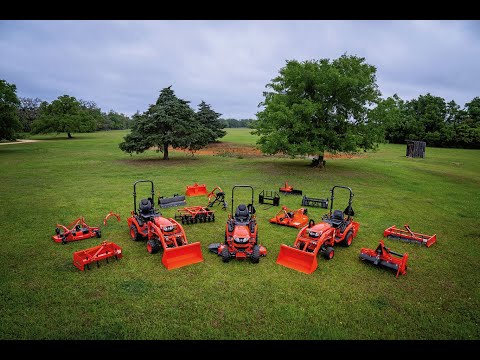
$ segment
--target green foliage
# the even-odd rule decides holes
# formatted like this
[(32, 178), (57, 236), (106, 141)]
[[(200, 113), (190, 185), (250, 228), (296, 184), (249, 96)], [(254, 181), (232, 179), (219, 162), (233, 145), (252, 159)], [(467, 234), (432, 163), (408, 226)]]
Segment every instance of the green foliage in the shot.
[(376, 123), (369, 122), (366, 116), (369, 105), (375, 103), (380, 95), (376, 82), (376, 68), (366, 63), (364, 58), (344, 55), (332, 61), (328, 59), (300, 62), (294, 60), (290, 61), (280, 71), (280, 75), (267, 85), (272, 91), (264, 93), (265, 99), (261, 105), (265, 106), (264, 110), (257, 113), (256, 134), (260, 135), (259, 143), (263, 152), (270, 154), (281, 152), (292, 156), (299, 155), (317, 155), (322, 159), (324, 151), (337, 152), (355, 152), (361, 149), (367, 150), (375, 147), (376, 142), (382, 139), (381, 131)]
[(105, 130), (121, 130), (129, 128), (131, 122), (130, 118), (126, 115), (122, 113), (118, 113), (113, 110), (110, 110), (108, 114), (103, 114), (103, 118), (102, 129)]
[(403, 143), (409, 139), (426, 141), (428, 145), (439, 147), (449, 147), (480, 148), (480, 98), (475, 98), (462, 109), (453, 101), (446, 103), (444, 99), (428, 93), (406, 102), (399, 98), (396, 94), (392, 97), (379, 101), (377, 107), (369, 111), (368, 118), (380, 124), (384, 130), (385, 139), (393, 143)]
[(217, 113), (212, 109), (210, 105), (202, 101), (198, 106), (198, 110), (195, 115), (196, 118), (199, 123), (209, 130), (210, 134), (208, 137), (208, 142), (214, 142), (226, 135), (226, 131), (222, 130), (224, 128), (224, 124), (219, 118), (221, 114)]
[(221, 120), (224, 124), (225, 129), (226, 128), (252, 128), (254, 123), (257, 121), (254, 119), (240, 119), (228, 118), (226, 119), (221, 119)]
[(16, 132), (22, 130), (22, 124), (18, 121), (17, 109), (20, 104), (19, 100), (16, 93), (16, 84), (10, 84), (4, 80), (0, 80), (0, 140), (6, 139), (7, 140), (15, 140)]
[(104, 115), (101, 110), (94, 101), (89, 101), (80, 99), (79, 101), (82, 113), (85, 121), (94, 122), (96, 126), (95, 130), (102, 130), (104, 122)]
[(202, 125), (197, 119), (194, 111), (189, 107), (189, 102), (176, 97), (170, 86), (161, 90), (160, 94), (155, 104), (150, 106), (148, 110), (142, 114), (134, 114), (133, 119), (132, 132), (123, 138), (125, 141), (119, 144), (120, 150), (130, 153), (141, 153), (150, 148), (155, 147), (157, 151), (163, 152), (164, 156), (164, 160), (168, 160), (168, 147), (172, 146), (173, 148), (186, 150), (194, 152), (207, 145), (209, 141), (213, 136), (211, 130)]
[(59, 133), (67, 133), (68, 137), (71, 138), (71, 133), (76, 132), (76, 133), (93, 132), (96, 128), (99, 120), (98, 113), (98, 109), (93, 105), (79, 102), (75, 97), (64, 95), (59, 97), (51, 103), (43, 102), (40, 105), (40, 114), (38, 119), (33, 122), (31, 134), (41, 134), (54, 132)]

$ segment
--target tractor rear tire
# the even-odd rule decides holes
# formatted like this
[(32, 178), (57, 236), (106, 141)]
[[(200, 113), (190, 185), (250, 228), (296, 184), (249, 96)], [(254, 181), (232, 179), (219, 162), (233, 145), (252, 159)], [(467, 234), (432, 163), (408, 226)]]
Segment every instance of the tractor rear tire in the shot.
[(160, 249), (160, 244), (158, 240), (148, 240), (147, 243), (147, 250), (150, 254), (154, 254), (158, 252)]
[(260, 257), (260, 246), (256, 245), (255, 245), (253, 249), (253, 252), (250, 258), (251, 258), (251, 262), (255, 264), (258, 263), (259, 263)]
[(230, 261), (231, 257), (227, 246), (225, 246), (222, 250), (221, 254), (222, 260), (224, 263), (228, 263)]
[(352, 244), (353, 240), (353, 234), (352, 230), (349, 230), (345, 236), (344, 240), (342, 241), (342, 245), (346, 247), (348, 247)]
[(139, 235), (136, 227), (133, 223), (130, 228), (130, 232), (131, 238), (133, 241), (138, 241), (139, 239)]
[(334, 248), (332, 247), (327, 247), (326, 250), (323, 255), (324, 255), (325, 259), (330, 260), (334, 257)]

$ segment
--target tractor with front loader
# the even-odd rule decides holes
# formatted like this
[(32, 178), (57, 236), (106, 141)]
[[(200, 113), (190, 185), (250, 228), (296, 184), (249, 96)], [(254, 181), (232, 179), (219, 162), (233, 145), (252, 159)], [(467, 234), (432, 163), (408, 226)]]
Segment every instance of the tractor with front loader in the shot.
[[(331, 189), (330, 208), (329, 213), (322, 216), (321, 222), (315, 224), (314, 220), (310, 219), (309, 224), (300, 230), (293, 246), (289, 246), (282, 244), (276, 263), (301, 272), (309, 274), (315, 271), (318, 265), (317, 260), (318, 253), (321, 253), (328, 261), (334, 257), (334, 245), (341, 244), (347, 247), (351, 245), (354, 238), (356, 237), (360, 224), (353, 220), (354, 210), (353, 212), (352, 203), (354, 194), (349, 187), (336, 185)], [(335, 189), (339, 188), (348, 190), (350, 195), (348, 205), (344, 211), (340, 210), (333, 210)]]
[[(182, 226), (172, 218), (165, 218), (154, 206), (155, 195), (153, 182), (149, 180), (139, 180), (134, 183), (133, 200), (134, 198), (134, 209), (131, 213), (132, 216), (127, 219), (132, 241), (147, 240), (146, 245), (147, 250), (151, 255), (159, 252), (163, 247), (164, 253), (161, 261), (168, 270), (204, 261), (199, 241), (189, 245), (186, 235)], [(140, 183), (151, 183), (151, 197), (145, 198), (140, 201), (137, 210), (136, 187)]]
[[(232, 188), (232, 205), (231, 214), (229, 214), (225, 229), (225, 240), (223, 244), (219, 243), (213, 243), (209, 245), (209, 250), (222, 257), (222, 262), (229, 262), (232, 258), (241, 259), (250, 258), (252, 263), (258, 263), (261, 256), (266, 256), (267, 252), (266, 248), (258, 244), (258, 225), (255, 216), (255, 209), (253, 204), (254, 200), (254, 188), (248, 185), (237, 185)], [(251, 203), (247, 205), (243, 204), (239, 204), (234, 213), (234, 193), (237, 188), (251, 188)]]

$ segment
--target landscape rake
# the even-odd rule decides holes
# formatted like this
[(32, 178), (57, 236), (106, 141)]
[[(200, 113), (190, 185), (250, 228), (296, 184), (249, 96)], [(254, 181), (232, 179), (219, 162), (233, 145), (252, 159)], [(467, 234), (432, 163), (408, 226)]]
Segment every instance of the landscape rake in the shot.
[(116, 260), (122, 258), (122, 251), (121, 247), (114, 243), (105, 241), (100, 244), (100, 245), (90, 248), (78, 251), (73, 253), (73, 265), (83, 272), (86, 266), (89, 271), (90, 269), (89, 263), (97, 262), (97, 267), (100, 267), (99, 260), (106, 260), (107, 264), (110, 257), (115, 257)]
[(378, 266), (382, 266), (396, 271), (396, 279), (400, 275), (405, 275), (407, 270), (408, 253), (402, 254), (395, 252), (391, 250), (385, 246), (383, 240), (380, 240), (379, 244), (375, 250), (366, 248), (362, 248), (360, 252), (360, 259), (371, 263)]
[(406, 230), (400, 229), (394, 225), (388, 228), (384, 232), (384, 236), (389, 238), (406, 242), (415, 243), (420, 245), (424, 245), (428, 248), (436, 242), (436, 234), (432, 235), (427, 235), (419, 233), (413, 232), (410, 228), (408, 224), (405, 224), (404, 226)]

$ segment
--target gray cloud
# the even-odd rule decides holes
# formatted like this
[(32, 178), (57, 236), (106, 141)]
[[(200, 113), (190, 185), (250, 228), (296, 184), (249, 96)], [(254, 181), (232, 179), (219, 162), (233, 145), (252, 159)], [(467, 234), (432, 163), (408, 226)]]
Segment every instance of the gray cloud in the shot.
[(246, 118), (254, 116), (266, 85), (289, 59), (304, 60), (326, 58), (336, 58), (344, 53), (365, 57), (367, 62), (376, 66), (378, 83), (383, 95), (390, 96), (395, 93), (407, 100), (428, 92), (463, 105), (479, 94), (480, 70), (477, 64), (480, 57), (480, 21), (0, 21), (0, 78), (16, 84), (19, 96), (38, 97), (50, 101), (63, 94), (94, 101), (105, 111), (111, 109), (131, 115), (138, 110), (143, 111), (155, 101), (161, 88), (171, 85), (179, 97), (189, 100), (194, 108), (203, 99), (226, 117)]

